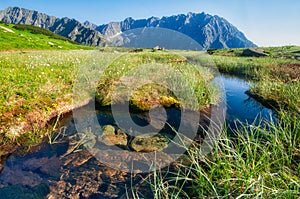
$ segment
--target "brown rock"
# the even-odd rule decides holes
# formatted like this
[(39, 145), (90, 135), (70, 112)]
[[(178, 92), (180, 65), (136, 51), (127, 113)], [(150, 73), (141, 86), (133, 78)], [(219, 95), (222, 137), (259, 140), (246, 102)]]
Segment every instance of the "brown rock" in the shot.
[(28, 160), (24, 162), (22, 168), (25, 170), (34, 171), (37, 169), (38, 169), (43, 173), (47, 175), (55, 177), (59, 177), (60, 175), (59, 171), (61, 164), (61, 163), (58, 157), (52, 157), (50, 158), (45, 157), (41, 158), (33, 158)]
[[(123, 146), (127, 146), (127, 134), (121, 130), (119, 129), (117, 132), (117, 134), (111, 134), (111, 129), (110, 130), (104, 134), (104, 132), (103, 131), (103, 135), (98, 136), (98, 141), (103, 143), (108, 146), (119, 145)], [(110, 134), (107, 134), (108, 133)]]
[(115, 127), (114, 127), (110, 125), (107, 125), (103, 127), (103, 135), (107, 136), (110, 135), (115, 135)]
[(242, 56), (251, 57), (265, 57), (270, 55), (266, 53), (262, 50), (249, 49), (245, 49), (242, 53)]
[(160, 151), (163, 149), (168, 147), (169, 140), (165, 137), (159, 134), (155, 133), (148, 133), (150, 134), (146, 134), (138, 136), (137, 136), (132, 140), (131, 145), (132, 149), (138, 152), (149, 152)]

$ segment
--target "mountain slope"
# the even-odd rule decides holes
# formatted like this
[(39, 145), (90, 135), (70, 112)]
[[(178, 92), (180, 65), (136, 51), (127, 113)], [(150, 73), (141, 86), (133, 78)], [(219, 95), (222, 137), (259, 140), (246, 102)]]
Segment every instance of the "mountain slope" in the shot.
[(97, 27), (97, 25), (92, 23), (88, 21), (85, 21), (83, 24), (85, 27), (90, 29), (95, 30)]
[(105, 40), (110, 41), (110, 39), (128, 30), (132, 30), (137, 28), (154, 27), (166, 28), (180, 32), (190, 37), (199, 43), (203, 49), (214, 48), (233, 48), (256, 47), (256, 45), (247, 39), (244, 34), (226, 20), (223, 18), (203, 13), (198, 14), (194, 13), (183, 14), (160, 18), (154, 17), (146, 19), (135, 20), (131, 18), (128, 18), (120, 22), (114, 22), (98, 26), (87, 21), (83, 23), (83, 24), (74, 19), (64, 18), (58, 18), (34, 11), (16, 7), (10, 7), (0, 12), (0, 21), (16, 24), (27, 24), (48, 29), (57, 34), (61, 35), (79, 43), (87, 45), (99, 46), (105, 44)]
[(244, 34), (231, 24), (223, 18), (217, 16), (213, 16), (203, 13), (197, 14), (193, 13), (189, 13), (186, 15), (183, 14), (174, 16), (158, 18), (153, 17), (146, 19), (135, 20), (131, 18), (128, 18), (121, 22), (114, 22), (107, 24), (99, 26), (96, 29), (104, 35), (108, 39), (123, 32), (137, 28), (151, 27), (155, 27), (166, 28), (180, 32), (187, 35), (199, 43), (204, 49), (213, 48), (237, 48), (252, 47), (256, 47), (256, 45), (247, 39)]
[(0, 51), (15, 50), (56, 50), (60, 49), (64, 50), (75, 49), (90, 49), (91, 47), (84, 46), (77, 44), (72, 41), (68, 39), (58, 35), (48, 30), (33, 26), (27, 25), (19, 25), (0, 23)]
[(15, 7), (10, 7), (6, 9), (1, 11), (0, 12), (0, 21), (12, 24), (24, 24), (31, 25), (43, 28), (48, 29), (57, 34), (68, 38), (73, 41), (83, 44), (88, 45), (99, 46), (103, 40), (103, 35), (97, 31), (88, 28), (79, 22), (74, 19), (64, 18), (60, 19), (55, 17), (40, 13), (36, 11)]

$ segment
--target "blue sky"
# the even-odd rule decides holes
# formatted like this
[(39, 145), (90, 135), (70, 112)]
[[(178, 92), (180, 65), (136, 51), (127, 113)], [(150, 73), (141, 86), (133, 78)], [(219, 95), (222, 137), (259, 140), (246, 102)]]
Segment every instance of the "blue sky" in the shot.
[(259, 46), (270, 46), (287, 45), (291, 44), (296, 45), (300, 45), (300, 1), (296, 0), (150, 0), (82, 0), (0, 0), (0, 10), (10, 6), (17, 6), (36, 10), (51, 15), (59, 17), (67, 17), (74, 18), (82, 22), (88, 20), (99, 25), (105, 23), (122, 20), (129, 16), (137, 19), (142, 18), (147, 18), (153, 16), (159, 17), (190, 12), (204, 12), (214, 15), (218, 15), (226, 19), (242, 31), (251, 40)]

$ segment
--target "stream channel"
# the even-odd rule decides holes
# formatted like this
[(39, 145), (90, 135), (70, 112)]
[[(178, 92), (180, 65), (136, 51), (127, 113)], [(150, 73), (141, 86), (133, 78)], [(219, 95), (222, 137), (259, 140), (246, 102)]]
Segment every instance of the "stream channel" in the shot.
[[(41, 144), (32, 148), (28, 154), (13, 154), (6, 160), (4, 168), (0, 175), (0, 198), (6, 199), (15, 198), (48, 198), (52, 199), (57, 198), (126, 198), (126, 190), (137, 189), (147, 195), (147, 191), (151, 196), (151, 192), (147, 183), (140, 183), (147, 174), (139, 174), (138, 172), (128, 173), (117, 170), (119, 160), (113, 160), (114, 154), (126, 158), (126, 154), (122, 155), (122, 150), (114, 152), (110, 152), (106, 158), (116, 162), (116, 168), (110, 168), (96, 159), (89, 150), (76, 148), (76, 142), (72, 142), (76, 139), (76, 129), (71, 115), (63, 119), (64, 126), (61, 130), (65, 136), (58, 137), (52, 144), (46, 143)], [(239, 78), (222, 75), (216, 78), (217, 81), (223, 81), (226, 92), (227, 109), (226, 122), (231, 128), (235, 128), (237, 121), (251, 124), (261, 120), (266, 121), (276, 118), (276, 112), (270, 109), (265, 107), (260, 103), (244, 93), (250, 88), (248, 82)], [(110, 109), (99, 109), (97, 115), (100, 125), (115, 125)], [(137, 124), (142, 126), (147, 124), (147, 118), (145, 115), (136, 113), (131, 115), (133, 121)], [(171, 113), (173, 117), (169, 122), (176, 124), (181, 115), (179, 111), (171, 108), (167, 113)], [(109, 146), (101, 148), (101, 152), (105, 155), (105, 150), (109, 150)], [(137, 160), (142, 157), (136, 157)]]

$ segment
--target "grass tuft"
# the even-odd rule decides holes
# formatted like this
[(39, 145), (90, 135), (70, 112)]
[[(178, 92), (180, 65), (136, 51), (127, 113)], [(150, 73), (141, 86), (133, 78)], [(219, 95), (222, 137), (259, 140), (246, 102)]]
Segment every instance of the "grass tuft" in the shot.
[(271, 122), (266, 127), (250, 125), (243, 125), (235, 130), (236, 138), (229, 137), (225, 129), (213, 150), (207, 157), (201, 156), (201, 148), (194, 147), (188, 151), (187, 160), (177, 162), (173, 168), (163, 172), (163, 174), (153, 174), (153, 178), (152, 185), (157, 198), (178, 198), (186, 196), (186, 198), (269, 198), (298, 198), (300, 191), (300, 123), (297, 118), (287, 113), (281, 112), (282, 118), (278, 124)]

